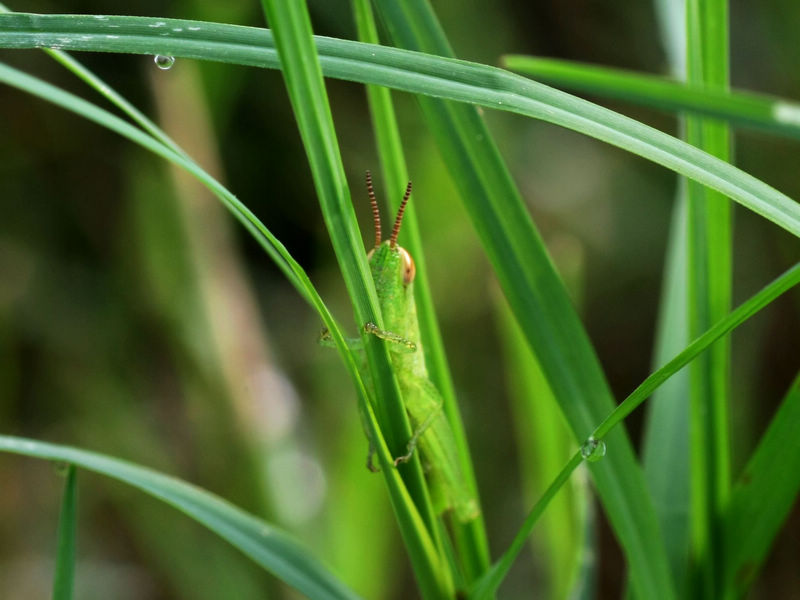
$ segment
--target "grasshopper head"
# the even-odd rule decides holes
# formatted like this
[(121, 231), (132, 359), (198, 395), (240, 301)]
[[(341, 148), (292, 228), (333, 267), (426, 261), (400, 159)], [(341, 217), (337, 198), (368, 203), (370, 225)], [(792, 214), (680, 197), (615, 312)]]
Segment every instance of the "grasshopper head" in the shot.
[(395, 272), (401, 271), (403, 284), (407, 286), (412, 282), (415, 276), (415, 264), (409, 252), (397, 244), (397, 240), (405, 209), (410, 196), (412, 184), (409, 182), (399, 208), (389, 241), (381, 241), (381, 228), (380, 215), (372, 184), (371, 173), (367, 170), (366, 179), (368, 193), (372, 210), (375, 230), (375, 246), (368, 252), (367, 256), (373, 271), (373, 275), (375, 279), (376, 270)]

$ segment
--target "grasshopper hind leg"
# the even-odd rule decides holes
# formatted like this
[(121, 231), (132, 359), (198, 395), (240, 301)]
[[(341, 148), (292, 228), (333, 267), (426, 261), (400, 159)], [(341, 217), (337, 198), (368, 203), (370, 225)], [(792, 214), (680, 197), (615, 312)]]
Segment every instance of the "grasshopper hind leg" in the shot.
[[(443, 410), (443, 401), (437, 392), (433, 397), (436, 398), (429, 407), (429, 412), (416, 428), (407, 445), (407, 453), (394, 459), (395, 466), (408, 461), (412, 457), (420, 438), (431, 426), (437, 418), (439, 418)], [(414, 415), (411, 416), (413, 421)]]

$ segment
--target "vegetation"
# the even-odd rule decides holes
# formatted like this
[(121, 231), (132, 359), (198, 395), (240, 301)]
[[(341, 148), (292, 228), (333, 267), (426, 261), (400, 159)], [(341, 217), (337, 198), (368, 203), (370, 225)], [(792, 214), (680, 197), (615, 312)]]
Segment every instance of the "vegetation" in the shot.
[[(718, 598), (799, 593), (794, 572), (774, 559), (795, 532), (788, 518), (800, 486), (800, 390), (796, 361), (799, 206), (785, 139), (800, 133), (800, 103), (730, 88), (731, 40), (746, 31), (723, 0), (655, 3), (659, 34), (639, 38), (598, 18), (582, 20), (597, 48), (618, 35), (619, 45), (600, 56), (635, 71), (525, 55), (549, 46), (519, 24), (554, 16), (541, 7), (469, 3), (438, 16), (425, 0), (310, 4), (267, 0), (210, 7), (188, 1), (174, 17), (0, 14), (1, 78), (8, 130), (3, 147), (0, 319), (0, 483), (0, 596), (47, 594), (57, 598), (291, 598), (289, 587), (311, 598), (581, 597)], [(384, 328), (387, 299), (376, 292), (367, 257), (373, 234), (362, 173), (371, 167), (384, 213), (396, 211), (409, 179), (415, 181), (398, 242), (415, 259), (414, 289), (422, 355), (447, 425), (429, 438), (448, 446), (396, 465), (421, 418), (406, 411), (408, 380), (390, 335), (369, 335)], [(444, 471), (470, 510), (443, 511), (429, 463), (452, 455)], [(761, 6), (748, 8), (779, 32), (800, 14), (777, 17)], [(793, 77), (794, 70), (774, 59), (774, 82), (748, 78), (758, 87)], [(49, 460), (66, 476), (63, 495), (54, 472), (13, 454)], [(658, 69), (659, 37), (671, 79), (638, 73)], [(791, 29), (762, 41), (777, 56)], [(373, 476), (364, 466), (369, 445), (382, 474)], [(543, 81), (593, 95), (594, 102), (549, 87)], [(549, 40), (569, 39), (570, 27), (561, 22)]]

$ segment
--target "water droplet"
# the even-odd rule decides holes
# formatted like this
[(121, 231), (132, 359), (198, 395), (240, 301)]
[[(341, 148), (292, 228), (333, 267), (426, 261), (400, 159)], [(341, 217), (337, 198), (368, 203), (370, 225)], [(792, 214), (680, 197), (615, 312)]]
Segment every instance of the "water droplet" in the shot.
[(596, 462), (603, 458), (606, 454), (606, 445), (603, 440), (599, 440), (593, 437), (589, 437), (582, 445), (580, 451), (583, 458), (589, 462)]
[(68, 474), (70, 465), (67, 461), (53, 461), (52, 464), (54, 470), (57, 475), (64, 477)]
[(175, 58), (171, 56), (163, 55), (156, 55), (154, 58), (154, 62), (159, 69), (166, 70), (170, 69), (175, 63)]

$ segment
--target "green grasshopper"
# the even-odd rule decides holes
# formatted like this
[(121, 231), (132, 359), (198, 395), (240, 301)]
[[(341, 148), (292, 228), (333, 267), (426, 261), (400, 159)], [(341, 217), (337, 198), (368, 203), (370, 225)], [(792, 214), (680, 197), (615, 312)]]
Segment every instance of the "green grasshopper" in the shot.
[(415, 270), (414, 262), (408, 251), (396, 244), (405, 208), (411, 193), (411, 182), (409, 182), (399, 208), (389, 240), (381, 241), (381, 221), (370, 172), (366, 172), (366, 184), (373, 215), (375, 232), (375, 245), (367, 254), (386, 330), (380, 329), (372, 322), (364, 326), (365, 331), (389, 342), (390, 357), (405, 407), (415, 432), (408, 443), (406, 454), (395, 459), (395, 466), (410, 459), (415, 449), (419, 447), (435, 510), (439, 513), (452, 509), (459, 521), (466, 522), (479, 516), (478, 503), (465, 478), (460, 464), (453, 433), (443, 410), (443, 398), (428, 376), (420, 335), (413, 289)]

